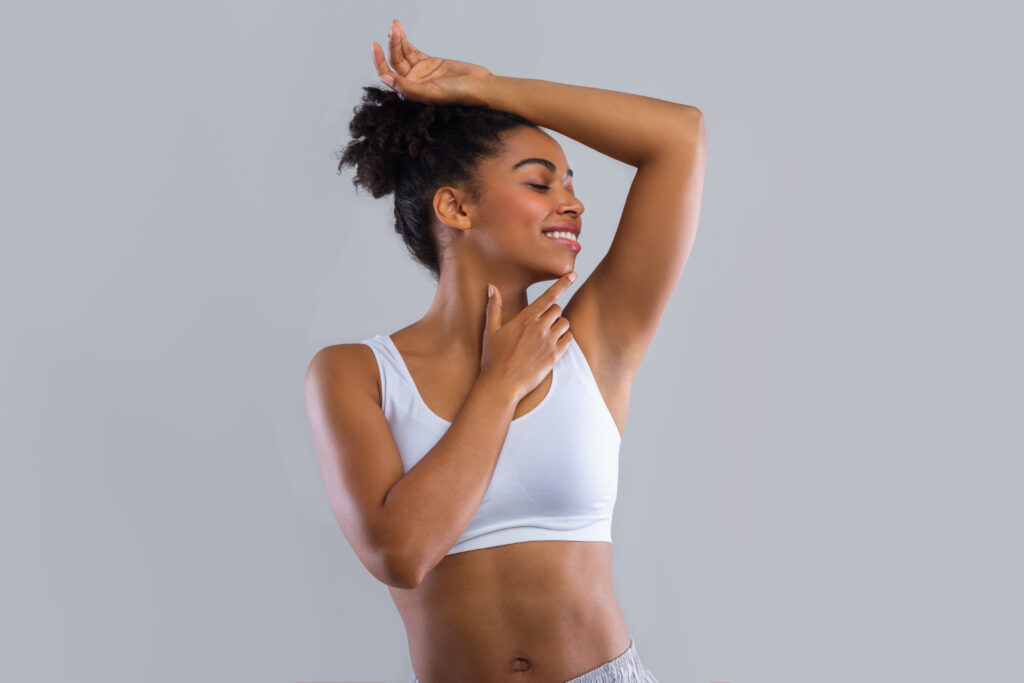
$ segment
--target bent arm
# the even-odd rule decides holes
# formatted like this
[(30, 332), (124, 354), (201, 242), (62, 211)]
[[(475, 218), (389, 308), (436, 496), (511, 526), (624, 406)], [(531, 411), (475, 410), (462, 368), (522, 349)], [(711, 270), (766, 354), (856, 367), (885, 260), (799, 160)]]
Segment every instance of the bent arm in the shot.
[(443, 436), (408, 472), (404, 472), (401, 456), (380, 403), (377, 368), (365, 357), (370, 351), (364, 344), (339, 344), (320, 350), (310, 362), (305, 383), (307, 406), (319, 465), (330, 503), (340, 527), (362, 563), (380, 581), (397, 588), (414, 589), (426, 574), (444, 558), (468, 527), (487, 492), (507, 432), (521, 395), (499, 380), (478, 379), (451, 426)]
[(389, 489), (384, 502), (384, 515), (391, 537), (386, 543), (396, 563), (414, 587), (448, 554), (471, 523), (488, 489), (520, 397), (507, 386), (481, 378), (475, 384), (451, 425), (435, 445)]

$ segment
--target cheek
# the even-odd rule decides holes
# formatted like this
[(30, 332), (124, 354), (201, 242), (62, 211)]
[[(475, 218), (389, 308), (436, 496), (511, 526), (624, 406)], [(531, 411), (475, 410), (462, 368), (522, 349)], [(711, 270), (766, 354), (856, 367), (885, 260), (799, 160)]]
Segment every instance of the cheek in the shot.
[(523, 192), (513, 191), (500, 195), (496, 193), (492, 194), (482, 207), (490, 225), (495, 229), (489, 237), (490, 242), (498, 242), (506, 244), (523, 241), (537, 236), (541, 226), (547, 222), (551, 208), (549, 199), (542, 194), (526, 188)]
[(534, 193), (518, 196), (509, 202), (507, 207), (508, 215), (516, 216), (519, 220), (524, 221), (543, 222), (544, 218), (547, 214), (549, 209), (549, 201), (541, 193)]
[(498, 188), (492, 188), (489, 198), (493, 206), (508, 210), (522, 209), (544, 205), (549, 201), (544, 193), (530, 187), (525, 183), (516, 183)]

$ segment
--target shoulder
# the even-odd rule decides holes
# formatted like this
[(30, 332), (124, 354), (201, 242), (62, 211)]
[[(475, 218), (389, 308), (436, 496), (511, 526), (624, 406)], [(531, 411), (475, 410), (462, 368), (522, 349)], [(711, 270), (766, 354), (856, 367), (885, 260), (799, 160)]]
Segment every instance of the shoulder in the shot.
[(368, 345), (357, 342), (330, 345), (322, 348), (314, 354), (307, 367), (305, 382), (307, 390), (314, 389), (351, 392), (364, 392), (373, 396), (379, 406), (381, 402), (380, 378), (374, 351)]

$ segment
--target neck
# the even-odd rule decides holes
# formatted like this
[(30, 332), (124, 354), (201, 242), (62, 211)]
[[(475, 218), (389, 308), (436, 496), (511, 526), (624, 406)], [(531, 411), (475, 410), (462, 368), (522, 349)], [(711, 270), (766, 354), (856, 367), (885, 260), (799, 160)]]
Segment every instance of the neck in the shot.
[(432, 304), (424, 317), (413, 325), (425, 336), (442, 345), (435, 351), (440, 354), (479, 359), (482, 351), (482, 339), (486, 322), (487, 286), (489, 282), (499, 289), (502, 303), (502, 324), (516, 316), (527, 304), (527, 288), (531, 283), (520, 269), (508, 270), (453, 260), (444, 266)]

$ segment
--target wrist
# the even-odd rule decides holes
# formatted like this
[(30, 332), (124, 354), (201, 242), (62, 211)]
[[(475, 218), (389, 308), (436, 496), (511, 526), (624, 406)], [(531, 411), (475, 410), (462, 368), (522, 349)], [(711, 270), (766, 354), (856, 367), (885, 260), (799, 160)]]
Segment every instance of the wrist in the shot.
[(474, 86), (468, 94), (468, 98), (470, 106), (476, 106), (494, 109), (494, 93), (497, 88), (501, 77), (489, 72), (486, 76), (478, 79), (474, 82)]
[(497, 406), (504, 408), (508, 407), (514, 409), (522, 399), (523, 395), (520, 389), (511, 379), (498, 375), (491, 371), (483, 371), (478, 376), (473, 390), (487, 397), (488, 401)]

